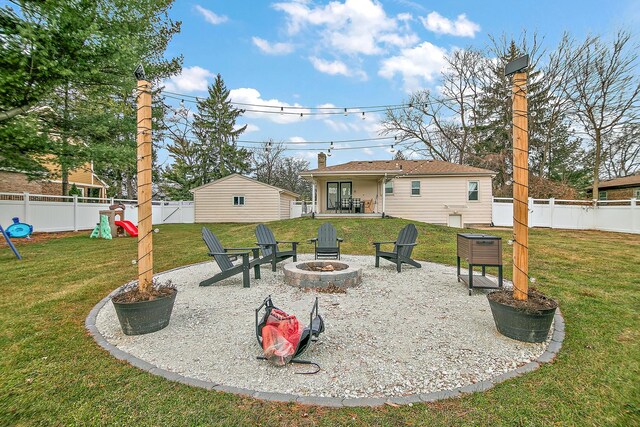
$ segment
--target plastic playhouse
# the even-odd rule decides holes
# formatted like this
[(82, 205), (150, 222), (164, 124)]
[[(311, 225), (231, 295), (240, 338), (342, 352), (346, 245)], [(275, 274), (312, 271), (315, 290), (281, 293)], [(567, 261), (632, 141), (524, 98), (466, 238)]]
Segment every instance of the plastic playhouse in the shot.
[(109, 207), (109, 210), (105, 210), (99, 211), (100, 217), (100, 221), (93, 230), (90, 237), (93, 238), (98, 238), (111, 239), (117, 237), (124, 236), (126, 234), (132, 237), (138, 237), (138, 229), (132, 222), (125, 220), (124, 213), (126, 207), (122, 204), (114, 204)]

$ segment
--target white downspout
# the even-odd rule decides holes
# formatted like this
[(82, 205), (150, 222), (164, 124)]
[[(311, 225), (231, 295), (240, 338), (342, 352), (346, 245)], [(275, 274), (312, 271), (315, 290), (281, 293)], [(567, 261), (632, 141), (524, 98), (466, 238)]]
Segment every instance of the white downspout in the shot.
[(316, 182), (313, 178), (313, 175), (311, 175), (312, 185), (312, 213), (316, 214)]
[(386, 206), (386, 188), (387, 174), (386, 172), (382, 181), (382, 213), (383, 217), (385, 216)]

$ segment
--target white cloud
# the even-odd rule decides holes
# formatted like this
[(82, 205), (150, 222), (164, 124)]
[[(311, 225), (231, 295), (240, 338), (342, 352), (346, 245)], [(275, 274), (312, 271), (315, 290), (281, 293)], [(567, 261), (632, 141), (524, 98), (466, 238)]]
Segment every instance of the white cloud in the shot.
[(331, 61), (327, 61), (320, 58), (314, 57), (309, 57), (310, 60), (315, 69), (321, 72), (326, 74), (333, 75), (356, 76), (363, 80), (367, 80), (368, 78), (367, 74), (361, 70), (350, 70), (347, 65), (343, 62), (339, 60)]
[(383, 60), (378, 74), (384, 78), (391, 79), (397, 74), (402, 75), (405, 91), (410, 92), (421, 88), (424, 83), (431, 82), (435, 79), (447, 64), (444, 58), (447, 51), (428, 42), (424, 42), (413, 48), (402, 49), (400, 55), (394, 56)]
[(421, 21), (425, 28), (439, 34), (445, 34), (463, 37), (475, 37), (476, 32), (480, 31), (480, 26), (467, 18), (465, 14), (458, 15), (455, 21), (453, 21), (445, 17), (434, 11), (428, 14), (426, 18), (420, 18)]
[(308, 146), (308, 145), (305, 138), (297, 136), (294, 136), (289, 138), (289, 141), (297, 147), (299, 147)]
[(218, 25), (228, 21), (228, 17), (223, 15), (218, 15), (212, 11), (203, 7), (199, 5), (195, 6), (196, 11), (200, 13), (207, 22), (213, 25)]
[(166, 91), (186, 93), (187, 92), (206, 91), (208, 84), (208, 78), (214, 77), (214, 74), (208, 70), (198, 66), (194, 66), (192, 67), (187, 67), (183, 68), (181, 74), (170, 78), (170, 79), (164, 82)]
[[(297, 34), (305, 28), (320, 28), (317, 36), (324, 45), (338, 52), (351, 55), (356, 54), (374, 55), (384, 53), (383, 45), (390, 45), (398, 47), (404, 47), (418, 42), (418, 37), (405, 27), (401, 29), (396, 19), (387, 16), (381, 3), (373, 0), (345, 0), (344, 3), (333, 1), (325, 5), (316, 6), (310, 3), (293, 1), (276, 3), (272, 7), (287, 14), (287, 28), (290, 35)], [(406, 19), (405, 15), (400, 19)]]
[[(309, 110), (301, 107), (298, 103), (290, 104), (274, 99), (262, 99), (259, 91), (253, 88), (238, 88), (230, 91), (230, 99), (235, 103), (252, 104), (256, 106), (240, 106), (247, 110), (244, 116), (247, 117), (268, 119), (276, 123), (285, 124), (308, 119)], [(250, 111), (252, 110), (258, 110), (262, 112)], [(303, 117), (300, 117), (300, 113), (303, 113)], [(263, 113), (265, 112), (274, 112), (272, 113)], [(282, 110), (282, 114), (278, 113)]]
[(271, 43), (266, 40), (258, 37), (253, 37), (252, 40), (254, 45), (256, 45), (263, 53), (271, 55), (284, 55), (293, 52), (294, 48), (293, 44), (287, 43), (281, 43), (279, 42), (275, 43)]

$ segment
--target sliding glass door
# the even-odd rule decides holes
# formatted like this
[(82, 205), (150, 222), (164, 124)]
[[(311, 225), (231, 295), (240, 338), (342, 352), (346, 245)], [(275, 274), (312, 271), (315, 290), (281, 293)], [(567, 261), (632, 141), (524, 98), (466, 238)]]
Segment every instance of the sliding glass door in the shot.
[(341, 204), (341, 200), (347, 200), (351, 198), (352, 194), (352, 182), (327, 182), (327, 211), (332, 210), (336, 211), (340, 210)]

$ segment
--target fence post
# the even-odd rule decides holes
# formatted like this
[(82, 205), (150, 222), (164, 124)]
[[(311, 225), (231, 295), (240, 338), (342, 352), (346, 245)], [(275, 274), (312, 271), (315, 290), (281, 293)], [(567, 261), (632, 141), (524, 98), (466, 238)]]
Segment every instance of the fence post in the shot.
[(30, 216), (30, 194), (27, 192), (23, 193), (24, 210), (24, 214), (23, 219), (24, 223), (30, 224), (31, 223)]
[(640, 228), (636, 217), (637, 215), (637, 199), (635, 198), (631, 198), (630, 203), (631, 225), (631, 229), (632, 233), (636, 233), (640, 232), (639, 228)]
[(110, 201), (110, 205), (113, 205), (114, 203), (114, 197), (111, 197)]
[(78, 231), (78, 197), (75, 193), (73, 196), (73, 231), (76, 232)]
[(165, 203), (164, 199), (161, 199), (160, 202), (161, 209), (160, 210), (160, 224), (162, 224), (164, 223), (165, 215)]
[[(531, 217), (533, 216), (534, 208), (534, 201), (532, 197), (528, 197), (528, 205), (529, 217)], [(528, 228), (532, 228), (534, 227), (533, 220), (529, 220), (531, 221), (528, 221)]]
[(555, 228), (554, 225), (554, 216), (555, 202), (555, 198), (550, 198), (548, 202), (549, 208), (550, 223), (549, 225), (551, 229)]

